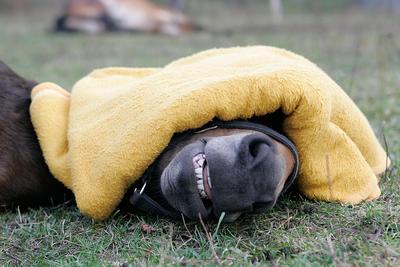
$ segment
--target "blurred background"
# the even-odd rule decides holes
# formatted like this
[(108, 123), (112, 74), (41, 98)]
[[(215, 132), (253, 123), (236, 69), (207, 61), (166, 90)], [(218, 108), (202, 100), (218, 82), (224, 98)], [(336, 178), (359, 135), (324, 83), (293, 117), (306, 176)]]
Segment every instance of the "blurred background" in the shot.
[[(39, 81), (51, 80), (69, 88), (80, 78), (93, 69), (106, 66), (123, 66), (136, 67), (161, 66), (176, 58), (209, 48), (245, 45), (270, 45), (282, 47), (304, 55), (321, 66), (351, 94), (354, 86), (365, 88), (364, 80), (370, 78), (368, 87), (383, 91), (387, 83), (398, 83), (397, 76), (388, 75), (390, 67), (399, 63), (400, 45), (399, 37), (400, 27), (400, 0), (211, 0), (72, 0), (0, 0), (0, 58), (19, 72), (26, 76)], [(63, 33), (55, 31), (62, 21), (64, 25)], [(79, 32), (74, 33), (66, 32), (65, 25)], [(365, 94), (356, 94), (354, 98), (362, 98)]]
[[(59, 81), (67, 86), (93, 68), (112, 65), (135, 66), (160, 66), (175, 58), (201, 50), (213, 47), (260, 44), (280, 46), (305, 55), (317, 61), (321, 54), (329, 54), (328, 69), (344, 53), (352, 57), (363, 49), (368, 49), (370, 42), (383, 42), (385, 46), (395, 46), (394, 39), (400, 30), (400, 0), (266, 0), (180, 0), (176, 1), (160, 0), (73, 0), (0, 0), (0, 59), (22, 71), (28, 76), (41, 80), (49, 79)], [(193, 28), (186, 31), (167, 33), (149, 29), (141, 31), (114, 31), (100, 30), (94, 33), (90, 30), (75, 34), (55, 33), (57, 19), (68, 16), (81, 18), (88, 15), (89, 19), (101, 17), (101, 13), (92, 14), (97, 5), (96, 2), (107, 2), (118, 6), (118, 2), (132, 2), (128, 5), (118, 7), (126, 10), (125, 14), (116, 17), (115, 20), (135, 20), (135, 18), (157, 16), (157, 8), (164, 7), (168, 10), (177, 10), (186, 16)], [(75, 24), (75, 28), (84, 27), (84, 22), (78, 20)], [(142, 19), (142, 24), (152, 24), (151, 19)], [(116, 13), (109, 6), (105, 13)]]

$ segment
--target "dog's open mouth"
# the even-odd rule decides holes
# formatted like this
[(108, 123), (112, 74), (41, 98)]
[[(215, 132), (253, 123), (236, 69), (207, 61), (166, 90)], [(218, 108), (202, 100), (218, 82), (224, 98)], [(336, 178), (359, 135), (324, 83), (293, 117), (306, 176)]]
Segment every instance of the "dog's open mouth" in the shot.
[(206, 158), (204, 153), (200, 153), (193, 157), (193, 160), (192, 158), (196, 178), (197, 186), (199, 193), (201, 198), (211, 200), (212, 198), (211, 187), (212, 189), (211, 179), (209, 169)]

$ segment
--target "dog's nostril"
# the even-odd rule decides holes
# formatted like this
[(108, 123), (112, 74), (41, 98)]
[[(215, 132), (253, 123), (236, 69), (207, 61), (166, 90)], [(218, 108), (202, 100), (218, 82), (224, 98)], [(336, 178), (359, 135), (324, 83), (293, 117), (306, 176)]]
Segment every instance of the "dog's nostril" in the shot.
[(249, 153), (251, 157), (255, 158), (261, 154), (263, 154), (271, 148), (273, 144), (271, 138), (265, 135), (257, 134), (252, 134), (245, 136), (241, 141), (240, 149), (242, 153), (245, 152)]
[(262, 146), (262, 143), (258, 142), (252, 142), (254, 143), (250, 143), (249, 148), (249, 152), (251, 156), (256, 157), (257, 157), (257, 155), (260, 150), (260, 146)]
[(257, 157), (261, 150), (269, 147), (269, 145), (263, 142), (257, 141), (249, 144), (249, 152), (252, 157)]

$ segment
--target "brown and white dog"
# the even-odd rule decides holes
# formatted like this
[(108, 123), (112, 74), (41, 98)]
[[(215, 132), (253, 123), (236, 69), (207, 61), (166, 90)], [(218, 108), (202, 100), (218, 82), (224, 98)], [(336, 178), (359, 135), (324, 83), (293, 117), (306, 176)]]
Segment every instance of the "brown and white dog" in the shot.
[(58, 31), (76, 32), (96, 33), (108, 31), (127, 31), (151, 33), (161, 33), (169, 35), (178, 35), (184, 33), (191, 32), (197, 29), (186, 15), (178, 10), (158, 5), (146, 0), (69, 0), (62, 15), (57, 19), (55, 29)]
[[(218, 217), (225, 211), (225, 221), (233, 221), (245, 212), (264, 211), (274, 206), (283, 189), (292, 175), (296, 166), (296, 155), (287, 143), (255, 128), (231, 127), (211, 127), (176, 135), (151, 168), (151, 172), (147, 176), (147, 186), (144, 193), (160, 206), (176, 214), (182, 214), (191, 219), (197, 219), (199, 214), (205, 219), (214, 216)], [(72, 193), (53, 177), (46, 166), (29, 114), (30, 94), (36, 83), (20, 77), (0, 61), (0, 206), (6, 207), (15, 206), (31, 207), (51, 203), (58, 203), (72, 197)], [(262, 124), (270, 123), (263, 120)]]

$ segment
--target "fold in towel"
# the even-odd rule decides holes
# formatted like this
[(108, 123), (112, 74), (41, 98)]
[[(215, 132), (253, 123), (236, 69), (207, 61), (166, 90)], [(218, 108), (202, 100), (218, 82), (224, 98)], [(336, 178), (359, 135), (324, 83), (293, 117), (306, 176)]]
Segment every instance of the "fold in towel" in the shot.
[(200, 127), (215, 118), (222, 120), (247, 119), (272, 113), (278, 110), (284, 113), (283, 131), (298, 147), (301, 163), (297, 186), (304, 195), (312, 199), (353, 203), (374, 199), (381, 195), (376, 174), (382, 173), (389, 163), (385, 152), (377, 140), (366, 118), (341, 88), (326, 74), (314, 64), (302, 57), (286, 50), (270, 47), (257, 46), (209, 50), (176, 61), (162, 68), (109, 68), (96, 70), (76, 83), (70, 93), (53, 83), (41, 83), (32, 92), (31, 117), (47, 163), (53, 175), (74, 192), (78, 206), (81, 212), (95, 219), (105, 219), (113, 212), (130, 186), (137, 180), (168, 144), (174, 133)]

